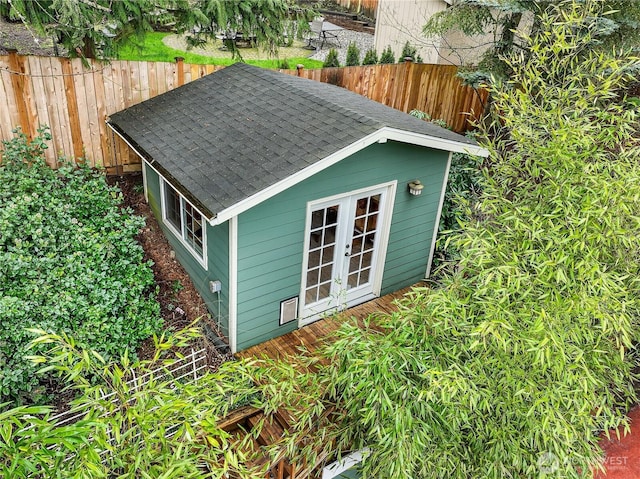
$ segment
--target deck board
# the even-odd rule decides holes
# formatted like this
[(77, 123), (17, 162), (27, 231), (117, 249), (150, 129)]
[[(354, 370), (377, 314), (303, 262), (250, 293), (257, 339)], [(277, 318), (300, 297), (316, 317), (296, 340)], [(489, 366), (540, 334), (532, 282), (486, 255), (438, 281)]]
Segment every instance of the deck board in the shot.
[[(294, 356), (300, 354), (300, 347), (304, 347), (311, 353), (318, 349), (326, 337), (338, 329), (341, 323), (340, 318), (349, 318), (354, 317), (360, 320), (364, 319), (375, 313), (390, 313), (396, 310), (394, 302), (411, 290), (412, 286), (391, 294), (383, 296), (346, 310), (335, 317), (322, 319), (284, 335), (270, 340), (237, 353), (236, 357), (249, 359), (266, 357), (277, 360), (284, 360), (288, 356)], [(413, 286), (421, 286), (424, 284), (420, 283)]]

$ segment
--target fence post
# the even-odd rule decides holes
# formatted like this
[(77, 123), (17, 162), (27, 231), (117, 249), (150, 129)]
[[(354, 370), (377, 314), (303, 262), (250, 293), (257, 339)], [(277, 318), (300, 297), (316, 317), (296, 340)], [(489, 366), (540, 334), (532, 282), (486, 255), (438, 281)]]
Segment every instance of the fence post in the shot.
[(30, 141), (34, 136), (34, 129), (31, 123), (33, 116), (30, 112), (28, 97), (26, 93), (26, 84), (25, 80), (26, 76), (24, 57), (19, 56), (16, 49), (7, 49), (9, 56), (10, 73), (11, 81), (14, 92), (14, 96), (19, 116), (19, 120), (22, 131)]
[(304, 65), (302, 64), (297, 64), (296, 67), (297, 72), (297, 76), (299, 76), (299, 78), (302, 74), (303, 68), (304, 70)]
[(177, 66), (177, 85), (178, 87), (184, 85), (184, 58), (182, 57), (175, 57), (175, 59)]

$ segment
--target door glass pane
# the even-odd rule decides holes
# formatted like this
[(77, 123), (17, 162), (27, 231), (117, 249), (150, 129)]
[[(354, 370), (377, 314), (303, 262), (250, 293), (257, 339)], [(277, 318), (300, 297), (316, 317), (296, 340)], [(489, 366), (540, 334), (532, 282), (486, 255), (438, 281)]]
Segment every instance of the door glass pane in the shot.
[(310, 269), (319, 266), (320, 263), (321, 251), (318, 249), (309, 252), (308, 261), (308, 268)]
[(318, 282), (319, 269), (309, 269), (307, 275), (307, 284), (317, 284)]
[(370, 196), (357, 199), (356, 206), (355, 216), (353, 224), (353, 234), (351, 246), (347, 286), (350, 289), (358, 287), (369, 282), (370, 278), (370, 270), (372, 266), (373, 257), (372, 253), (376, 243), (379, 223), (379, 206), (381, 194)]
[(362, 256), (361, 263), (361, 268), (370, 267), (371, 267), (372, 263), (372, 257), (373, 259), (372, 251), (367, 251), (369, 252), (365, 252)]
[(336, 234), (336, 226), (330, 226), (326, 228), (325, 227), (323, 241), (324, 239), (324, 245), (330, 245), (335, 244)]
[(318, 288), (319, 287), (316, 286), (309, 288), (306, 291), (305, 297), (305, 301), (307, 304), (310, 303), (315, 302), (318, 295), (317, 290), (318, 292)]
[(369, 278), (370, 274), (369, 274), (371, 270), (369, 269), (364, 269), (360, 272), (359, 283), (360, 284), (365, 284), (369, 282)]
[(322, 264), (326, 264), (331, 263), (334, 261), (334, 250), (335, 246), (333, 246), (329, 245), (324, 248), (322, 252)]
[(333, 274), (333, 269), (332, 264), (328, 264), (330, 265), (323, 266), (321, 269), (320, 282), (330, 282), (332, 279)]
[(192, 205), (185, 201), (184, 203), (185, 223), (185, 238), (193, 247), (200, 256), (202, 256), (203, 250), (203, 238), (202, 217)]
[(314, 230), (319, 228), (323, 226), (324, 212), (324, 210), (317, 210), (312, 212), (311, 228)]
[(309, 246), (305, 296), (305, 303), (310, 304), (328, 298), (331, 291), (331, 283), (333, 279), (336, 250), (335, 246), (339, 208), (339, 204), (311, 211), (311, 229), (309, 233)]

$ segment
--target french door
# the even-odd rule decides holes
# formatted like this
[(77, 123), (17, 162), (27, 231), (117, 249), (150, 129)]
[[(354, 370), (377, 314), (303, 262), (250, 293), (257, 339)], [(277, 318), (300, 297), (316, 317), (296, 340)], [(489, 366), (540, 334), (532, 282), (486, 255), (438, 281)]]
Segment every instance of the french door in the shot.
[(300, 325), (307, 324), (327, 314), (371, 299), (380, 294), (381, 275), (390, 223), (387, 213), (393, 206), (388, 204), (392, 198), (390, 191), (394, 184), (309, 203), (307, 215), (306, 243), (301, 296)]

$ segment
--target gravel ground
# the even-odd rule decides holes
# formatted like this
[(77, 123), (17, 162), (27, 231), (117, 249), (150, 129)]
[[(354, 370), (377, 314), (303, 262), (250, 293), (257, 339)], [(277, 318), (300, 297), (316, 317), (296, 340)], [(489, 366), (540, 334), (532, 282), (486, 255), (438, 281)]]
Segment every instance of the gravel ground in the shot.
[[(335, 48), (338, 52), (338, 57), (341, 65), (344, 65), (346, 61), (346, 54), (348, 46), (353, 41), (360, 50), (360, 61), (362, 61), (368, 49), (374, 49), (374, 35), (345, 29), (337, 32), (337, 39), (330, 39), (326, 42), (322, 49), (316, 50), (309, 58), (324, 61), (328, 53), (330, 48)], [(314, 41), (314, 45), (319, 45), (320, 42)]]

